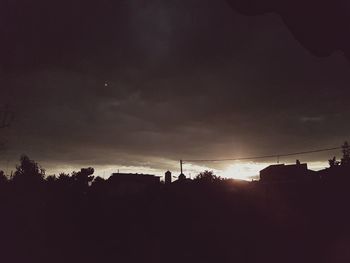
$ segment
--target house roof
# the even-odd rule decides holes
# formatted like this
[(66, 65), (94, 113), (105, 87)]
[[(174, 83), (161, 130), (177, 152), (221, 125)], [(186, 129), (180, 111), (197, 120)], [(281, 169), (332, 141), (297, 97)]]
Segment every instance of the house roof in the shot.
[(264, 172), (280, 170), (296, 169), (300, 169), (307, 170), (307, 164), (305, 163), (301, 164), (292, 164), (288, 165), (282, 164), (271, 165), (261, 170), (260, 172)]
[(128, 173), (113, 173), (108, 179), (109, 181), (120, 180), (134, 181), (147, 180), (159, 180), (160, 177), (158, 176), (153, 175), (149, 174)]

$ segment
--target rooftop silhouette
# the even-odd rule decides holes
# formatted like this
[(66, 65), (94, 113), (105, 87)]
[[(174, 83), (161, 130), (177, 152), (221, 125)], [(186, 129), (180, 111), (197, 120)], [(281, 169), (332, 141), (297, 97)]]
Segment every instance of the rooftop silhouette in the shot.
[(300, 259), (311, 262), (346, 262), (349, 258), (345, 242), (335, 253), (334, 249), (348, 232), (350, 216), (347, 206), (350, 199), (349, 187), (349, 146), (345, 143), (342, 148), (343, 158), (339, 162), (334, 158), (329, 160), (330, 167), (320, 171), (312, 171), (299, 161), (292, 165), (276, 164), (263, 169), (260, 174), (261, 180), (257, 182), (246, 182), (217, 177), (212, 171), (203, 171), (191, 180), (181, 173), (174, 182), (171, 171), (165, 172), (165, 182), (161, 182), (159, 177), (147, 174), (114, 173), (108, 179), (94, 177), (94, 168), (84, 168), (69, 175), (63, 173), (58, 176), (45, 176), (45, 170), (24, 154), (11, 179), (0, 171), (0, 204), (2, 233), (1, 237), (2, 259), (8, 262), (108, 262), (113, 261), (132, 262), (294, 262)]

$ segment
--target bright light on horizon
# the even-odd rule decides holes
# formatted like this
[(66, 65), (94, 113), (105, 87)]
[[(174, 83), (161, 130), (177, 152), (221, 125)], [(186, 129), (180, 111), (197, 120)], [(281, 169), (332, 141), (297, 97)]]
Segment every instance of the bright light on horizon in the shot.
[[(270, 165), (273, 165), (273, 163), (259, 163), (250, 162), (246, 163), (236, 163), (229, 166), (221, 172), (222, 174), (221, 176), (226, 178), (230, 178), (250, 181), (253, 179), (258, 179), (260, 171)], [(320, 170), (327, 167), (329, 163), (323, 162), (309, 162), (308, 165), (308, 169), (315, 170)], [(295, 164), (293, 163), (284, 163), (287, 164)]]
[[(225, 178), (243, 180), (249, 181), (259, 178), (259, 172), (266, 167), (275, 163), (238, 162), (235, 162), (225, 167), (220, 168), (216, 167), (217, 168), (202, 165), (198, 165), (187, 163), (184, 166), (184, 174), (189, 178), (193, 178), (198, 174), (206, 170), (213, 171), (215, 175)], [(178, 176), (180, 172), (177, 163), (169, 162), (169, 169), (154, 168), (143, 166), (129, 166), (107, 165), (91, 165), (90, 166), (95, 168), (94, 176), (99, 176), (104, 178), (108, 178), (113, 173), (119, 172), (126, 173), (153, 174), (157, 176), (163, 177), (167, 169), (170, 170), (175, 178)], [(79, 171), (81, 167), (88, 167), (89, 165), (57, 165), (46, 170), (47, 175), (55, 174), (57, 175), (62, 172), (69, 173), (69, 174), (73, 171)], [(319, 170), (328, 167), (328, 162), (308, 162), (308, 168), (312, 170)], [(284, 164), (293, 164), (292, 162)]]
[(251, 181), (252, 179), (256, 179), (259, 175), (259, 171), (271, 164), (263, 163), (254, 163), (250, 162), (248, 163), (237, 163), (230, 165), (220, 173), (222, 177), (242, 180), (246, 180)]

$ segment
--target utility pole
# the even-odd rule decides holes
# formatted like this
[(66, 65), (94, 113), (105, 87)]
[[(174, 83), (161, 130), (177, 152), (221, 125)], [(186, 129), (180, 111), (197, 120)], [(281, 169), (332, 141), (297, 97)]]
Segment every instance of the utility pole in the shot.
[(183, 160), (180, 160), (180, 169), (181, 173), (179, 174), (183, 174)]

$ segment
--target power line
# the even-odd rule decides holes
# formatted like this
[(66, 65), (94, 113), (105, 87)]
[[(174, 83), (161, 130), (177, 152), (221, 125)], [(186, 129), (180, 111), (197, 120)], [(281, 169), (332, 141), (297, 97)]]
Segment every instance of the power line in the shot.
[(299, 155), (315, 153), (322, 152), (337, 150), (342, 149), (342, 147), (334, 147), (332, 148), (326, 148), (314, 150), (297, 152), (288, 153), (259, 156), (247, 157), (228, 158), (222, 159), (202, 159), (186, 160), (182, 160), (182, 163), (187, 162), (214, 162), (231, 161), (250, 160), (262, 159), (273, 158), (278, 158), (282, 157)]

